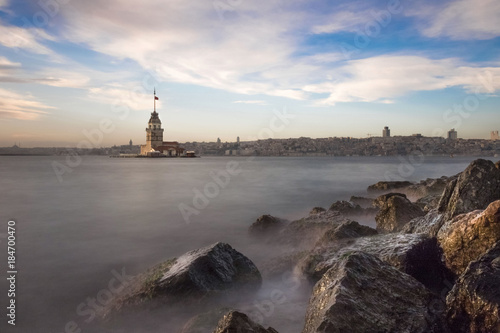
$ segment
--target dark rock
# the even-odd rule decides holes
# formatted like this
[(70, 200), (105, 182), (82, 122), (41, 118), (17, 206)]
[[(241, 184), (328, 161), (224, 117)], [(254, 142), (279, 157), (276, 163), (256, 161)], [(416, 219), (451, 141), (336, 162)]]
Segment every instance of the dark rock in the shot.
[(399, 234), (397, 233), (358, 238), (349, 243), (345, 242), (338, 242), (334, 243), (329, 247), (317, 247), (301, 262), (300, 267), (305, 274), (314, 280), (320, 279), (323, 274), (334, 266), (341, 258), (348, 254), (353, 252), (362, 251), (373, 255), (394, 267), (412, 276), (419, 281), (432, 290), (441, 290), (447, 280), (453, 280), (453, 275), (445, 266), (441, 259), (442, 255), (442, 251), (439, 247), (435, 238), (431, 238), (424, 234)]
[(321, 213), (308, 216), (299, 220), (293, 221), (284, 228), (274, 240), (276, 243), (288, 245), (298, 249), (310, 249), (323, 235), (326, 231), (337, 226), (343, 222), (347, 221), (346, 217), (336, 211), (326, 211)]
[(442, 326), (438, 317), (428, 309), (433, 297), (427, 289), (412, 277), (400, 271), (372, 255), (361, 252), (348, 253), (330, 269), (325, 274), (315, 286), (307, 309), (305, 326), (302, 333), (309, 333), (326, 332), (330, 333), (385, 332), (408, 332), (419, 333), (440, 332)]
[(500, 169), (500, 161), (498, 161), (495, 163), (495, 167), (498, 169)]
[(413, 183), (408, 181), (381, 181), (377, 183), (369, 186), (367, 189), (369, 192), (372, 191), (385, 191), (389, 190), (405, 188), (409, 186), (413, 185)]
[(500, 240), (500, 199), (489, 205), (484, 211), (477, 210), (466, 214), (459, 215), (444, 224), (439, 231), (438, 238), (440, 244), (444, 252), (444, 256), (447, 267), (458, 275), (462, 274), (470, 263), (477, 259), (491, 248), (496, 242)]
[(355, 238), (375, 235), (375, 234), (379, 233), (374, 229), (364, 225), (360, 225), (358, 222), (349, 220), (333, 228), (325, 232), (325, 233), (318, 242), (316, 246), (326, 245), (329, 243), (348, 238)]
[(220, 308), (199, 314), (189, 319), (188, 321), (178, 333), (204, 333), (211, 332), (215, 330), (219, 321), (221, 317), (228, 313), (232, 309), (224, 308)]
[(478, 209), (484, 209), (492, 202), (500, 199), (500, 170), (495, 167), (494, 163), (488, 160), (479, 159), (474, 161), (460, 174), (456, 180), (450, 182), (447, 186), (443, 194), (439, 204), (439, 211), (445, 214), (448, 220), (460, 214), (466, 213)]
[(327, 210), (321, 207), (314, 207), (310, 212), (309, 214), (311, 215), (315, 215), (320, 214), (326, 211)]
[(404, 226), (401, 233), (423, 233), (428, 235), (431, 237), (436, 237), (439, 230), (444, 223), (444, 219), (443, 214), (439, 213), (437, 209), (433, 209), (423, 216), (418, 217), (413, 219)]
[(189, 252), (175, 259), (154, 267), (145, 273), (135, 277), (128, 287), (108, 304), (102, 316), (105, 317), (110, 313), (123, 309), (136, 310), (154, 308), (167, 304), (173, 304), (177, 302), (197, 300), (209, 296), (214, 296), (221, 294), (251, 292), (257, 290), (260, 286), (262, 281), (260, 273), (251, 260), (225, 243), (217, 243), (210, 246)]
[(343, 215), (347, 216), (351, 215), (360, 214), (363, 210), (360, 206), (348, 201), (342, 200), (341, 201), (337, 201), (332, 204), (329, 209), (331, 211), (337, 211)]
[(275, 234), (280, 230), (285, 227), (287, 223), (286, 220), (281, 219), (270, 215), (261, 215), (249, 228), (249, 234), (256, 236), (271, 236)]
[(399, 196), (405, 198), (407, 198), (406, 194), (400, 193), (391, 192), (383, 195), (378, 196), (373, 202), (373, 206), (381, 209), (388, 200), (389, 199), (394, 196)]
[(399, 231), (411, 220), (417, 217), (425, 215), (425, 212), (417, 205), (412, 203), (407, 199), (401, 196), (393, 195), (387, 199), (376, 216), (375, 219), (377, 223), (377, 230), (380, 232), (392, 232)]
[(452, 332), (463, 333), (480, 333), (499, 332), (500, 326), (500, 242), (476, 261), (472, 262), (463, 274), (458, 280), (446, 299), (448, 309), (447, 314), (447, 321)]
[(349, 201), (360, 206), (362, 208), (368, 208), (373, 207), (373, 203), (374, 199), (370, 198), (361, 197), (357, 196), (351, 196), (351, 197)]
[(235, 311), (231, 311), (225, 315), (220, 320), (216, 328), (212, 333), (279, 333), (271, 327), (267, 329), (256, 323), (251, 320), (248, 316), (243, 313)]
[(430, 211), (430, 210), (437, 209), (438, 206), (441, 198), (441, 195), (433, 194), (435, 195), (428, 195), (421, 198), (416, 201), (415, 203), (421, 207), (426, 213)]
[(416, 199), (422, 198), (428, 196), (441, 195), (446, 187), (448, 180), (445, 176), (444, 178), (432, 179), (427, 179), (422, 181), (418, 184), (412, 185), (404, 189), (404, 193), (413, 198)]

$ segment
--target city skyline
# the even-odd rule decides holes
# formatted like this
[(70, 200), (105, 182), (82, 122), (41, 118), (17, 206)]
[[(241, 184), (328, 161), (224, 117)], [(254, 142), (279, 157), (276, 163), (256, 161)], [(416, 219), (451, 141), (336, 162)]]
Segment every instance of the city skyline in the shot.
[[(244, 141), (266, 138), (380, 137), (384, 126), (389, 126), (392, 136), (416, 134), (446, 137), (449, 130), (455, 128), (459, 138), (489, 139), (491, 132), (500, 129), (500, 98), (496, 95), (500, 89), (500, 28), (496, 22), (500, 14), (500, 4), (493, 0), (422, 1), (417, 3), (409, 1), (340, 2), (272, 1), (257, 4), (246, 0), (191, 3), (175, 0), (166, 2), (147, 1), (139, 6), (130, 0), (110, 0), (105, 7), (97, 1), (43, 0), (39, 2), (0, 0), (0, 146), (10, 146), (19, 142), (26, 147), (72, 147), (107, 125), (95, 147), (126, 144), (131, 138), (137, 145), (145, 142), (144, 124), (153, 109), (153, 88), (159, 98), (157, 108), (163, 123), (165, 140), (190, 141), (233, 141), (239, 136)], [(273, 127), (273, 123), (280, 114), (287, 120)]]

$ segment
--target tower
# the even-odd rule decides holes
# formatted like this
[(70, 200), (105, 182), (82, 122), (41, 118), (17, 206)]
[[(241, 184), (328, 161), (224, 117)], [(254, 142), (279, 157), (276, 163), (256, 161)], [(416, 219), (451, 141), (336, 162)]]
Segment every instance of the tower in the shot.
[(390, 130), (388, 126), (385, 126), (383, 130), (382, 136), (385, 138), (386, 137), (390, 137)]
[(457, 132), (454, 128), (449, 131), (448, 130), (448, 134), (447, 139), (450, 140), (456, 140), (458, 137)]
[(163, 142), (163, 131), (164, 131), (161, 127), (161, 121), (157, 112), (156, 111), (156, 100), (160, 100), (156, 95), (156, 91), (154, 91), (154, 110), (151, 114), (146, 131), (146, 144), (141, 146), (141, 155), (146, 155), (152, 150), (157, 150), (157, 146), (158, 147), (162, 146)]

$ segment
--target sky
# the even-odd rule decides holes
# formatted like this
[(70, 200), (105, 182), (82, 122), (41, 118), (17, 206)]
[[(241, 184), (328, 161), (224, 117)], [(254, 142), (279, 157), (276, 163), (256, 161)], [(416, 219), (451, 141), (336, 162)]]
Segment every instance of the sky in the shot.
[(389, 126), (393, 135), (445, 136), (448, 130), (455, 128), (461, 138), (489, 138), (491, 130), (500, 130), (500, 23), (500, 0), (417, 1), (413, 0), (356, 1), (310, 0), (200, 0), (196, 1), (174, 0), (85, 0), (0, 0), (0, 146), (19, 144), (23, 147), (58, 146), (74, 147), (86, 140), (96, 147), (145, 143), (145, 128), (153, 107), (154, 88), (159, 99), (156, 106), (162, 121), (165, 141), (229, 141), (295, 137), (358, 137), (381, 136), (383, 126)]

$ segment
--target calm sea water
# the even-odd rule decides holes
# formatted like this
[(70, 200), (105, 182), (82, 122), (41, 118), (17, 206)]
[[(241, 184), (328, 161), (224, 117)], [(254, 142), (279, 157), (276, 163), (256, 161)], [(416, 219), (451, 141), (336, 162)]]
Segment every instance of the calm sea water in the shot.
[[(112, 270), (134, 275), (161, 261), (218, 241), (227, 242), (259, 264), (266, 255), (245, 236), (248, 226), (260, 215), (269, 214), (290, 219), (302, 217), (314, 206), (328, 207), (332, 202), (355, 195), (365, 195), (366, 187), (388, 176), (415, 181), (429, 177), (449, 176), (461, 172), (474, 157), (449, 158), (435, 157), (405, 159), (393, 157), (253, 158), (204, 157), (197, 159), (115, 159), (104, 157), (84, 156), (79, 164), (58, 179), (53, 168), (54, 161), (67, 165), (64, 157), (14, 157), (0, 156), (0, 276), (1, 332), (63, 332), (66, 322), (75, 321), (84, 332), (95, 332), (83, 319), (89, 319), (76, 313), (78, 305), (97, 295), (113, 277)], [(10, 219), (17, 221), (17, 325), (14, 329), (6, 324), (7, 286), (5, 282), (6, 252), (6, 222)], [(270, 315), (265, 324), (280, 328)], [(190, 216), (184, 219), (180, 207)], [(218, 174), (218, 182), (213, 179)]]

